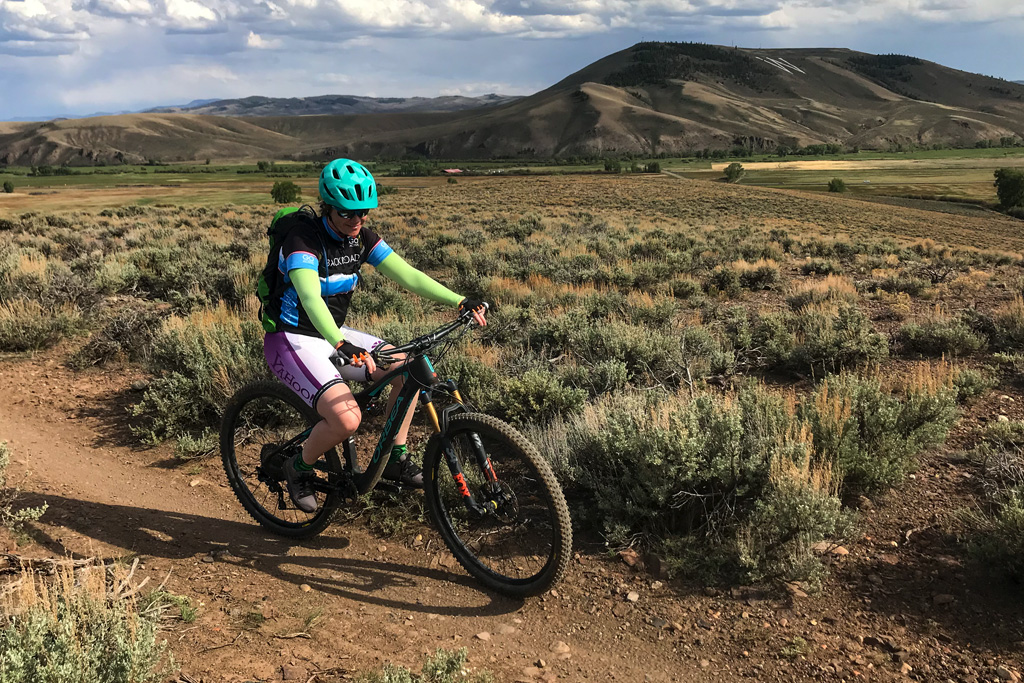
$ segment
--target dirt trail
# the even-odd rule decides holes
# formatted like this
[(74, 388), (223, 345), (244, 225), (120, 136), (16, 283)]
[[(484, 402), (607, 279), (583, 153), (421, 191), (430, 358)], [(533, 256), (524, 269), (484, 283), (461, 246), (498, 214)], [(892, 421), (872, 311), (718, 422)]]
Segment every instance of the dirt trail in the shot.
[[(168, 449), (136, 450), (124, 428), (129, 379), (96, 373), (70, 373), (49, 356), (0, 361), (0, 383), (6, 396), (0, 418), (0, 437), (13, 447), (12, 476), (21, 482), (24, 503), (50, 505), (36, 533), (36, 545), (17, 549), (24, 555), (100, 554), (110, 556), (137, 553), (154, 586), (170, 573), (167, 588), (202, 604), (195, 624), (176, 623), (167, 635), (183, 671), (202, 681), (295, 680), (340, 681), (347, 674), (391, 662), (418, 669), (424, 654), (438, 647), (469, 647), (471, 666), (490, 669), (504, 680), (610, 680), (688, 681), (699, 677), (700, 662), (677, 652), (663, 630), (647, 625), (644, 638), (623, 627), (623, 621), (603, 610), (587, 610), (591, 600), (580, 562), (574, 563), (571, 579), (554, 594), (522, 603), (483, 592), (443, 551), (429, 529), (420, 530), (430, 542), (426, 549), (413, 549), (409, 542), (375, 538), (361, 522), (334, 526), (318, 539), (297, 545), (270, 535), (245, 517), (225, 483), (218, 459), (212, 458), (198, 466), (175, 463)], [(569, 657), (551, 650), (559, 640), (569, 645)], [(638, 576), (637, 588), (642, 591), (648, 579)], [(310, 637), (282, 637), (306, 631)]]

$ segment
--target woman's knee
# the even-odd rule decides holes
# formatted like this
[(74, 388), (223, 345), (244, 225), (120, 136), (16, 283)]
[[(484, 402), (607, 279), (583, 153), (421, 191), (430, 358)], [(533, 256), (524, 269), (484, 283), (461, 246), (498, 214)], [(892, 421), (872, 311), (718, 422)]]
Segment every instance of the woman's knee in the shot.
[(357, 430), (361, 422), (362, 415), (358, 404), (355, 400), (347, 386), (340, 384), (327, 390), (317, 403), (316, 409), (334, 433), (343, 438), (349, 436)]
[(326, 417), (333, 430), (347, 436), (352, 434), (357, 430), (360, 425), (362, 416), (358, 405), (350, 406), (338, 406), (338, 409), (331, 412), (330, 416)]

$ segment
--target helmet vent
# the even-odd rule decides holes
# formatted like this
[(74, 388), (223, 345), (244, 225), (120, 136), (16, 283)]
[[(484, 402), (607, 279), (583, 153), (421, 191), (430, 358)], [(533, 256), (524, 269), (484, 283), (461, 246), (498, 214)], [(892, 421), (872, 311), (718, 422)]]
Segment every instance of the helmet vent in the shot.
[(358, 175), (356, 169), (351, 165), (346, 166), (346, 167), (349, 173)]
[(333, 175), (336, 180), (340, 180), (342, 178), (341, 177), (336, 167), (331, 170)]
[(339, 188), (339, 190), (343, 197), (348, 200), (351, 200), (352, 198), (350, 195), (349, 191), (343, 188)]
[(354, 188), (355, 193), (357, 200), (362, 201), (363, 199), (363, 190), (362, 186), (357, 184)]

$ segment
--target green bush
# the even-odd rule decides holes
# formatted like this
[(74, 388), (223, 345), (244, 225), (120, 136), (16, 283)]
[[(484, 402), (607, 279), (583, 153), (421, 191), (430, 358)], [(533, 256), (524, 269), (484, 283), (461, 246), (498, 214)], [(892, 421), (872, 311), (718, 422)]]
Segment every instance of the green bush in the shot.
[(845, 183), (842, 179), (838, 178), (834, 178), (829, 181), (828, 186), (828, 191), (832, 193), (842, 193), (847, 191), (847, 187)]
[(778, 266), (767, 264), (763, 264), (753, 268), (741, 271), (739, 277), (740, 285), (744, 288), (755, 291), (772, 289), (781, 282), (781, 276)]
[(745, 170), (743, 166), (737, 162), (733, 162), (724, 169), (724, 176), (727, 181), (731, 183), (736, 183), (744, 176)]
[(902, 396), (887, 393), (877, 379), (842, 374), (825, 379), (814, 394), (801, 404), (799, 414), (812, 430), (815, 456), (819, 461), (834, 463), (837, 475), (847, 492), (876, 491), (896, 485), (916, 467), (916, 457), (923, 449), (942, 443), (957, 417), (956, 401), (957, 393), (951, 383), (908, 388)]
[(301, 197), (301, 188), (296, 184), (289, 180), (282, 180), (274, 183), (271, 192), (271, 196), (275, 203), (282, 204), (292, 203), (298, 201)]
[(800, 273), (806, 276), (813, 275), (825, 276), (830, 275), (838, 275), (842, 273), (842, 268), (835, 262), (830, 260), (814, 259), (810, 259), (806, 262), (800, 265)]
[(141, 301), (135, 300), (124, 302), (109, 312), (109, 317), (100, 329), (89, 338), (88, 342), (71, 357), (70, 364), (78, 369), (96, 365), (103, 365), (115, 359), (138, 361), (146, 360), (151, 352), (154, 338), (164, 317), (158, 309)]
[(901, 328), (898, 334), (898, 339), (907, 350), (930, 356), (957, 356), (970, 355), (982, 349), (986, 341), (971, 329), (969, 325), (959, 320), (930, 320), (921, 324), (909, 323)]
[(888, 357), (888, 343), (885, 337), (873, 331), (870, 322), (855, 304), (840, 303), (835, 309), (806, 307), (791, 316), (788, 327), (795, 335), (795, 345), (778, 363), (801, 372), (833, 372), (863, 364), (880, 362)]
[(45, 307), (36, 301), (15, 299), (0, 304), (0, 351), (17, 352), (36, 350), (47, 348), (66, 338), (73, 336), (80, 328), (81, 321), (80, 312), (76, 309), (67, 305), (56, 308)]
[(513, 422), (547, 421), (557, 415), (568, 416), (579, 412), (582, 408), (587, 395), (583, 390), (565, 386), (556, 376), (546, 372), (531, 370), (526, 372), (520, 377), (511, 377), (501, 382), (500, 404), (503, 415)]
[(741, 289), (740, 276), (739, 272), (733, 268), (724, 266), (720, 266), (713, 271), (706, 279), (704, 285), (704, 290), (711, 294), (720, 294), (731, 298), (739, 295)]
[(9, 194), (14, 192), (14, 184), (10, 181), (5, 181), (3, 184), (3, 191)]
[(976, 398), (986, 393), (998, 385), (998, 380), (988, 373), (979, 370), (964, 368), (954, 376), (953, 383), (956, 389), (958, 402), (962, 404), (970, 403)]
[(80, 578), (63, 572), (42, 592), (31, 581), (36, 598), (20, 597), (22, 604), (3, 612), (0, 622), (0, 683), (69, 683), (73, 682), (134, 683), (155, 683), (165, 680), (170, 668), (165, 662), (166, 641), (157, 641), (160, 610), (139, 613), (131, 599), (110, 598), (103, 583), (106, 572), (97, 572), (100, 584), (93, 580), (76, 581)]
[(216, 426), (223, 407), (236, 390), (249, 381), (270, 376), (263, 354), (263, 331), (258, 322), (239, 319), (223, 306), (217, 309), (197, 312), (186, 318), (171, 318), (156, 334), (148, 367), (156, 377), (150, 384), (142, 399), (132, 407), (132, 415), (141, 419), (131, 427), (134, 434), (152, 442), (185, 434), (195, 434)]
[(1008, 209), (1024, 205), (1024, 170), (1012, 168), (1001, 168), (994, 172), (998, 198), (1002, 207)]
[(425, 662), (419, 675), (412, 673), (408, 668), (389, 664), (379, 671), (363, 674), (357, 679), (358, 683), (493, 683), (495, 679), (488, 670), (471, 674), (467, 669), (468, 653), (466, 647), (454, 652), (439, 647)]
[(1024, 422), (991, 422), (982, 433), (980, 444), (974, 453), (983, 463), (981, 505), (979, 511), (964, 514), (972, 532), (969, 548), (983, 566), (998, 569), (1018, 581), (1024, 580)]
[(23, 508), (19, 510), (13, 510), (19, 491), (16, 487), (8, 487), (7, 469), (9, 465), (11, 452), (6, 441), (0, 441), (0, 525), (17, 533), (22, 532), (26, 523), (38, 520), (45, 512), (48, 506), (44, 504), (36, 507)]
[[(824, 485), (813, 507), (794, 502), (793, 461), (803, 452), (801, 464), (807, 468), (807, 443), (792, 443), (794, 419), (784, 399), (756, 385), (748, 385), (733, 399), (703, 393), (690, 400), (675, 396), (612, 395), (589, 409), (585, 418), (551, 425), (544, 448), (569, 461), (570, 487), (592, 503), (584, 515), (601, 528), (611, 542), (618, 544), (643, 543), (664, 551), (675, 570), (715, 580), (770, 575), (800, 578), (815, 565), (809, 546), (835, 530), (839, 514), (824, 514), (825, 509), (838, 512), (838, 501), (828, 504), (818, 500), (835, 496)], [(755, 513), (767, 532), (752, 539), (748, 522)], [(774, 468), (774, 463), (790, 462), (790, 466)], [(767, 533), (769, 517), (776, 531)], [(756, 501), (770, 500), (768, 507)], [(806, 486), (815, 485), (804, 476)]]

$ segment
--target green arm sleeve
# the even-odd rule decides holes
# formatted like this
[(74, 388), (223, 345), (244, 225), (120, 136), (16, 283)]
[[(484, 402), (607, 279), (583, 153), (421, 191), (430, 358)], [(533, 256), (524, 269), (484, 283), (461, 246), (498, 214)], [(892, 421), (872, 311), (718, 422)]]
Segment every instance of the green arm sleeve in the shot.
[(430, 300), (452, 306), (457, 306), (465, 298), (448, 289), (427, 275), (411, 266), (401, 257), (397, 254), (392, 252), (377, 266), (377, 270), (387, 277), (410, 291)]
[(316, 271), (303, 268), (297, 268), (288, 271), (289, 277), (295, 289), (301, 304), (310, 320), (318, 332), (330, 343), (336, 347), (345, 337), (334, 320), (326, 304), (321, 295), (321, 287), (320, 280)]

